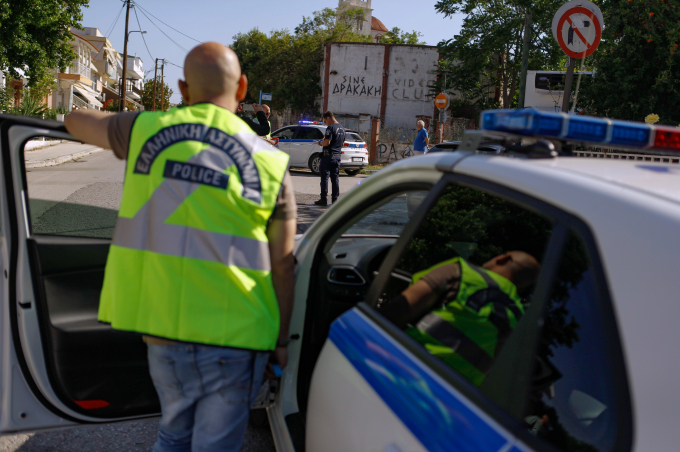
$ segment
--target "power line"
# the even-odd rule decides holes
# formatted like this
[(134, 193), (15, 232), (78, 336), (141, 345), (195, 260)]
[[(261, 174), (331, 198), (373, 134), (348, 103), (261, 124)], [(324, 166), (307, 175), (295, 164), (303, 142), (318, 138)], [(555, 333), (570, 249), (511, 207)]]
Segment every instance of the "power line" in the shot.
[(188, 50), (184, 48), (176, 42), (171, 38), (152, 21), (148, 16), (143, 9), (141, 11), (144, 16), (157, 28), (170, 40), (181, 49), (186, 53), (188, 53)]
[(124, 3), (120, 10), (113, 23), (110, 27), (105, 35), (107, 37), (108, 37), (115, 27), (123, 10), (125, 8), (125, 4)]
[(168, 64), (175, 66), (181, 69), (183, 69), (183, 66), (180, 66), (175, 64), (171, 62), (166, 60), (165, 62)]
[(159, 21), (170, 28), (186, 37), (187, 37), (199, 43), (203, 43), (200, 41), (192, 37), (187, 35), (171, 26), (164, 22), (160, 19), (155, 16), (148, 11), (144, 9), (141, 5), (138, 4), (138, 2), (135, 2), (139, 8), (140, 8)]
[[(151, 54), (147, 44), (144, 37), (144, 32), (140, 33), (142, 35), (143, 41), (151, 59), (152, 60), (154, 60), (153, 56)], [(139, 29), (141, 32), (142, 30), (142, 29), (138, 16), (136, 12), (136, 7), (134, 10), (136, 19), (138, 23)]]

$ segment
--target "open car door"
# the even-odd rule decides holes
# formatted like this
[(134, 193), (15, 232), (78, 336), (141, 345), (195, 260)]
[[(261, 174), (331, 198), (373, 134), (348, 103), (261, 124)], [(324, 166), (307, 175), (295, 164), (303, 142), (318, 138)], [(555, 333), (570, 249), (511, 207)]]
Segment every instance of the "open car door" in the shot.
[[(77, 196), (59, 197), (60, 183), (65, 184), (65, 179), (83, 178), (77, 172), (82, 164), (72, 163), (55, 167), (61, 174), (48, 174), (49, 168), (26, 171), (24, 147), (37, 136), (49, 140), (74, 140), (66, 133), (63, 123), (2, 114), (0, 121), (1, 144), (2, 192), (0, 199), (0, 262), (4, 276), (0, 283), (2, 298), (0, 317), (2, 328), (1, 395), (0, 433), (27, 431), (60, 426), (93, 423), (156, 415), (161, 411), (148, 370), (145, 345), (139, 334), (116, 331), (96, 320), (106, 260), (117, 214), (116, 202), (102, 203), (80, 203)], [(99, 197), (111, 196), (111, 190), (122, 189), (125, 163), (106, 160), (107, 165), (120, 164), (120, 180), (96, 183), (91, 186), (105, 189)], [(103, 151), (99, 158), (109, 158)]]

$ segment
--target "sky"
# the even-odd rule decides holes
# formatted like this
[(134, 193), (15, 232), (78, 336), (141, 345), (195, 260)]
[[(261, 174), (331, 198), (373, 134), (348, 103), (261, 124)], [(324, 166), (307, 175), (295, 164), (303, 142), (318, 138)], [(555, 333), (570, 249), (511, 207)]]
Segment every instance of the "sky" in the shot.
[[(164, 58), (177, 66), (169, 64), (165, 67), (166, 82), (174, 92), (171, 98), (171, 103), (177, 103), (181, 100), (176, 80), (183, 78), (181, 68), (187, 51), (200, 42), (215, 41), (231, 44), (233, 35), (256, 28), (265, 33), (275, 29), (287, 29), (291, 31), (302, 22), (302, 16), (311, 16), (312, 12), (328, 7), (335, 8), (338, 3), (333, 0), (299, 0), (295, 1), (253, 0), (132, 0), (140, 6), (130, 10), (129, 30), (140, 30), (148, 32), (143, 36), (139, 33), (131, 33), (128, 44), (128, 54), (142, 57), (145, 71), (154, 70), (154, 58)], [(463, 17), (446, 18), (434, 11), (435, 0), (416, 2), (404, 0), (372, 0), (373, 15), (381, 20), (389, 30), (394, 27), (407, 31), (418, 31), (423, 35), (421, 39), (429, 45), (435, 45), (443, 40), (452, 38), (460, 29)], [(83, 27), (95, 27), (108, 37), (118, 52), (123, 53), (125, 17), (122, 0), (90, 0), (89, 8), (83, 8)]]

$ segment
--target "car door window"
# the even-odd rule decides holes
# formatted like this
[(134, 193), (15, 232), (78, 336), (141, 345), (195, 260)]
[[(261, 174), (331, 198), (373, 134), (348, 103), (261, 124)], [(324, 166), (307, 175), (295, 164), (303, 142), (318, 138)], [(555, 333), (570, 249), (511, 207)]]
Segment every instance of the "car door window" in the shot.
[(275, 137), (281, 139), (279, 140), (288, 139), (292, 139), (293, 136), (295, 132), (295, 127), (289, 127), (282, 129), (272, 134), (272, 137)]
[(629, 434), (630, 428), (621, 424), (630, 411), (625, 402), (628, 398), (624, 372), (614, 370), (623, 367), (621, 355), (612, 354), (612, 350), (619, 350), (616, 329), (611, 326), (614, 318), (608, 299), (602, 294), (603, 282), (580, 234), (572, 230), (568, 237), (544, 314), (544, 325), (540, 336), (527, 413), (523, 420), (528, 431), (563, 451), (611, 451), (621, 436)]
[(505, 345), (531, 306), (533, 290), (552, 229), (552, 222), (548, 217), (507, 200), (473, 188), (450, 185), (443, 192), (409, 240), (393, 268), (377, 302), (377, 310), (413, 339), (430, 355), (435, 357), (473, 386), (482, 387), (486, 378), (496, 367)]
[(410, 218), (414, 216), (416, 210), (424, 200), (428, 192), (424, 190), (414, 190), (391, 197), (383, 204), (376, 208), (368, 214), (351, 225), (343, 235), (347, 236), (380, 235), (393, 236), (398, 237), (403, 230)]
[(316, 140), (323, 139), (323, 134), (318, 128), (304, 127), (300, 127), (295, 138), (298, 139), (312, 140)]
[[(80, 143), (41, 137), (37, 137), (28, 141), (24, 146), (24, 157), (27, 169), (26, 175), (29, 219), (32, 234), (102, 238), (112, 238), (121, 201), (125, 166), (125, 162), (115, 158), (107, 151), (108, 155), (100, 154), (102, 150), (90, 145)], [(54, 165), (65, 156), (74, 159), (69, 163)], [(107, 165), (103, 166), (95, 163), (106, 158)]]

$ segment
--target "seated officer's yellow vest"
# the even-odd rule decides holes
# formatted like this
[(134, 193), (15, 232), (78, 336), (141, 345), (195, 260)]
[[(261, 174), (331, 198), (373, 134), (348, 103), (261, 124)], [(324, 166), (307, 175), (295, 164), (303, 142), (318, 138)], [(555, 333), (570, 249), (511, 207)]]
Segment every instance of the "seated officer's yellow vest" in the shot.
[(472, 265), (461, 258), (455, 258), (436, 265), (413, 276), (414, 283), (427, 273), (438, 267), (458, 262), (461, 268), (460, 287), (454, 300), (441, 300), (441, 305), (426, 315), (414, 326), (408, 326), (405, 332), (425, 346), (430, 353), (436, 356), (474, 384), (479, 386), (484, 380), (497, 355), (524, 312), (514, 284), (505, 277)]
[(275, 347), (279, 325), (278, 305), (272, 282), (266, 226), (275, 206), (287, 166), (288, 156), (265, 143), (241, 120), (225, 109), (206, 103), (162, 113), (140, 113), (132, 129), (123, 195), (116, 228), (108, 258), (98, 320), (111, 323), (113, 328), (184, 341), (269, 351)]

